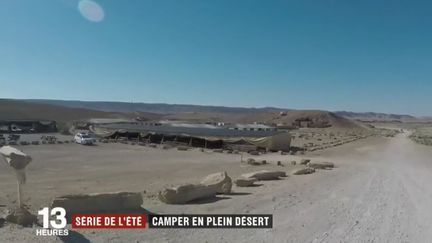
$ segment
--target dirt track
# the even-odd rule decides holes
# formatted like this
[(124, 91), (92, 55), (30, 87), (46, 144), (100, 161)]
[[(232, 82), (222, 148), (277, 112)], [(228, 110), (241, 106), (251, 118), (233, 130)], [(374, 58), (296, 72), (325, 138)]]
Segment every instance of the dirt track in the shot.
[[(203, 230), (151, 230), (139, 231), (135, 230), (103, 231), (86, 230), (79, 232), (75, 239), (87, 239), (97, 242), (171, 242), (329, 242), (430, 242), (432, 238), (432, 192), (430, 188), (432, 181), (432, 151), (430, 147), (415, 144), (404, 135), (391, 139), (373, 138), (331, 149), (316, 155), (316, 159), (334, 161), (338, 168), (305, 176), (291, 176), (285, 180), (265, 182), (260, 187), (248, 188), (235, 188), (236, 195), (210, 203), (187, 205), (166, 205), (145, 200), (144, 207), (158, 213), (274, 213), (274, 228), (258, 230), (235, 230), (231, 229), (217, 230), (213, 229)], [(11, 230), (6, 227), (0, 230), (0, 239), (6, 237), (4, 241), (16, 240), (20, 241), (33, 239), (43, 242), (43, 238), (35, 238), (31, 229)]]
[[(141, 239), (158, 241), (162, 239), (187, 242), (203, 241), (216, 242), (376, 242), (430, 242), (432, 238), (432, 192), (430, 188), (432, 181), (432, 148), (415, 144), (402, 135), (382, 144), (360, 147), (341, 157), (333, 158), (340, 167), (333, 171), (323, 172), (309, 181), (291, 183), (290, 178), (279, 184), (274, 184), (274, 190), (259, 193), (252, 198), (240, 197), (236, 203), (237, 208), (248, 208), (250, 213), (274, 213), (274, 228), (270, 230), (182, 230), (150, 231), (141, 235)], [(220, 205), (220, 209), (225, 212), (229, 210), (232, 205)], [(245, 211), (233, 209), (233, 213)]]

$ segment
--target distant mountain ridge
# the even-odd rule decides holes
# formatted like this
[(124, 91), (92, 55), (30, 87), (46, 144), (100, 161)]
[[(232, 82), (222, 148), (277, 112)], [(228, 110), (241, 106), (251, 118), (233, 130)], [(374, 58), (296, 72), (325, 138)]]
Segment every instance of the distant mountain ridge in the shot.
[(393, 121), (391, 120), (402, 121), (413, 120), (418, 119), (415, 117), (410, 115), (392, 114), (383, 113), (367, 112), (353, 112), (343, 111), (339, 111), (337, 112), (333, 112), (336, 114), (343, 117), (351, 119), (370, 121)]
[[(98, 101), (81, 101), (59, 100), (31, 99), (26, 101), (37, 103), (61, 106), (72, 108), (80, 108), (110, 112), (124, 112), (128, 113), (139, 112), (144, 112), (164, 114), (177, 113), (243, 113), (266, 112), (272, 112), (291, 111), (294, 109), (288, 109), (273, 107), (252, 108), (242, 107), (211, 106), (203, 105), (177, 104), (155, 103), (142, 103), (120, 102)], [(334, 114), (350, 119), (363, 120), (375, 120), (379, 121), (384, 120), (390, 121), (391, 120), (414, 120), (416, 117), (409, 115), (392, 114), (371, 112), (360, 112), (338, 111)]]
[(399, 121), (416, 119), (415, 117), (407, 115), (401, 115), (367, 112), (368, 113), (342, 112), (332, 112), (320, 110), (298, 110), (269, 107), (257, 108), (213, 106), (173, 104), (131, 103), (123, 102), (83, 101), (48, 100), (22, 100), (0, 99), (0, 119), (47, 119), (61, 121), (65, 121), (80, 120), (92, 118), (138, 118), (148, 120), (173, 120), (202, 123), (207, 122), (252, 123), (260, 123), (280, 126), (285, 127), (300, 127), (327, 128), (343, 130), (365, 130), (365, 126), (355, 120), (378, 121)]
[[(275, 108), (271, 107), (257, 108), (226, 107), (220, 106), (182, 105), (158, 104), (134, 103), (118, 102), (98, 102), (76, 101), (38, 100), (25, 100), (20, 103), (51, 107), (63, 108), (67, 110), (75, 109), (90, 110), (102, 113), (102, 115), (123, 114), (134, 114), (139, 113), (159, 115), (158, 119), (175, 120), (200, 123), (211, 122), (246, 123), (262, 123), (272, 125), (284, 126), (293, 128), (297, 126), (319, 128), (327, 128), (349, 130), (364, 130), (366, 129), (354, 121), (339, 116), (329, 111), (315, 110), (294, 110)], [(148, 119), (148, 115), (143, 117)]]
[(188, 113), (192, 112), (205, 113), (235, 113), (242, 112), (240, 113), (259, 112), (271, 112), (288, 111), (289, 109), (276, 108), (272, 107), (255, 108), (237, 107), (213, 106), (200, 105), (180, 104), (150, 103), (115, 102), (103, 101), (80, 101), (58, 100), (32, 99), (23, 100), (25, 101), (35, 103), (53, 105), (74, 108), (82, 108), (102, 111), (111, 112), (125, 112), (129, 113), (134, 112), (143, 112), (167, 114), (170, 113)]
[(16, 120), (14, 119), (23, 120), (29, 119), (46, 120), (54, 120), (60, 122), (67, 122), (77, 120), (84, 120), (92, 118), (136, 118), (137, 116), (152, 120), (161, 118), (160, 114), (146, 113), (107, 112), (99, 110), (74, 107), (65, 107), (60, 105), (46, 104), (22, 100), (0, 99), (0, 120)]

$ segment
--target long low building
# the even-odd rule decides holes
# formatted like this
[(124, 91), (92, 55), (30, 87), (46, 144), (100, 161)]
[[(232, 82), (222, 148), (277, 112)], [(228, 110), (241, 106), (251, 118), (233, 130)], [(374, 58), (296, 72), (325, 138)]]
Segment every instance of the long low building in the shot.
[(57, 125), (55, 121), (43, 120), (0, 120), (0, 134), (3, 133), (28, 133), (49, 132), (57, 132)]
[(157, 140), (160, 142), (169, 141), (173, 139), (176, 141), (189, 141), (188, 143), (193, 146), (206, 147), (214, 147), (237, 144), (248, 144), (271, 151), (290, 151), (291, 136), (288, 132), (282, 131), (272, 128), (264, 129), (260, 124), (259, 129), (252, 129), (251, 125), (240, 127), (246, 127), (249, 129), (233, 129), (233, 127), (217, 126), (205, 124), (181, 124), (177, 123), (173, 124), (163, 123), (132, 123), (128, 124), (122, 123), (114, 124), (100, 124), (91, 126), (91, 131), (100, 137), (111, 138), (125, 137), (144, 138), (149, 139), (153, 141)]

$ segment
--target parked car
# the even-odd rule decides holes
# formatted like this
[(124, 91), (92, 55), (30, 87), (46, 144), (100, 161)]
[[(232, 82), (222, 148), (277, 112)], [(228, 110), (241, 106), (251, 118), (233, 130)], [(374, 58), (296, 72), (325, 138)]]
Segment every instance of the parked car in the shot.
[(87, 145), (91, 145), (95, 143), (96, 143), (96, 139), (92, 137), (88, 134), (84, 133), (77, 133), (74, 137), (75, 142), (78, 144)]

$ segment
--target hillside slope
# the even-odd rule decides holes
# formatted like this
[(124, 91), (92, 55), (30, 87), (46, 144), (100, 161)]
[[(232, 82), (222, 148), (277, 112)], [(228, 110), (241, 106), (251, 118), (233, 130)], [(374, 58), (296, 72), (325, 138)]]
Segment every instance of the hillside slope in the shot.
[(338, 115), (346, 118), (365, 121), (410, 121), (419, 119), (415, 117), (410, 115), (390, 114), (385, 113), (365, 112), (354, 112), (340, 111), (334, 113)]
[(209, 113), (238, 113), (272, 111), (287, 110), (285, 109), (275, 108), (271, 107), (257, 108), (235, 107), (215, 106), (180, 104), (149, 103), (116, 102), (104, 101), (84, 101), (62, 100), (29, 99), (24, 101), (43, 104), (55, 105), (73, 108), (82, 108), (112, 112), (144, 112), (164, 114), (171, 113), (186, 113), (190, 112)]
[[(231, 107), (188, 105), (152, 104), (139, 103), (105, 102), (72, 101), (52, 100), (27, 100), (23, 101), (15, 100), (4, 100), (1, 102), (9, 102), (9, 109), (5, 111), (0, 110), (10, 118), (40, 118), (58, 120), (72, 120), (92, 118), (96, 117), (101, 118), (134, 118), (138, 116), (153, 120), (165, 119), (168, 120), (181, 120), (200, 123), (207, 122), (250, 123), (260, 123), (283, 126), (343, 129), (351, 129), (362, 130), (367, 129), (360, 124), (352, 120), (347, 119), (331, 112), (316, 110), (294, 110), (275, 108), (253, 108)], [(3, 109), (5, 109), (5, 105), (2, 105)], [(154, 113), (147, 113), (151, 111)]]

